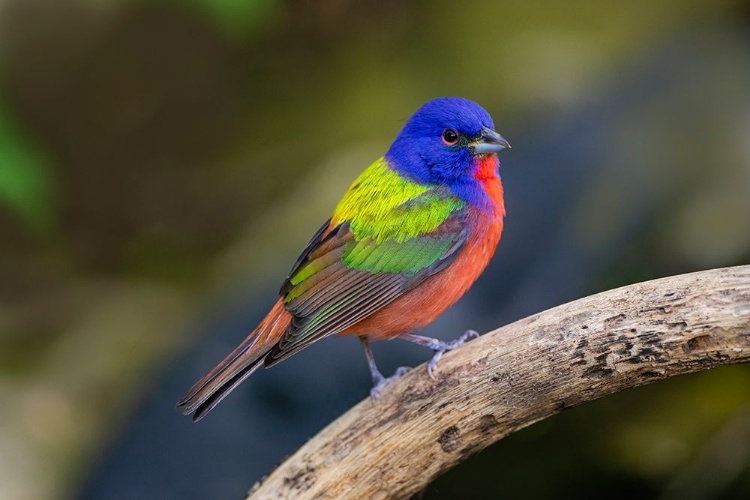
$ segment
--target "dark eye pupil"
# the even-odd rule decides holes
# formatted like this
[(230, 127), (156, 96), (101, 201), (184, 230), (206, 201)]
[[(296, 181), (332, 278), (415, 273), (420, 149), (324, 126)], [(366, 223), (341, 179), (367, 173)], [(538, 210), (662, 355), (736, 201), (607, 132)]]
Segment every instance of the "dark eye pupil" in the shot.
[(445, 129), (443, 133), (443, 140), (448, 144), (452, 144), (450, 145), (457, 143), (458, 139), (458, 134), (455, 130), (451, 129)]

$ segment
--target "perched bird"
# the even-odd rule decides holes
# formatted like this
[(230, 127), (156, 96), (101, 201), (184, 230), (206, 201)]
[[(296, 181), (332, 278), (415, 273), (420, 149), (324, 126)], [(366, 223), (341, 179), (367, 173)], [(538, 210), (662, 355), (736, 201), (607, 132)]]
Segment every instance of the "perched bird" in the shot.
[(254, 331), (208, 374), (196, 383), (178, 404), (186, 415), (194, 412), (194, 422), (204, 416), (260, 366), (270, 367), (319, 340), (334, 335), (357, 335), (363, 345), (373, 379), (372, 400), (387, 383), (406, 371), (401, 367), (393, 377), (385, 378), (376, 367), (368, 341), (400, 338), (432, 349), (435, 353), (427, 368), (431, 377), (442, 354), (478, 334), (470, 331), (451, 343), (413, 334), (414, 330), (427, 325), (461, 297), (485, 269), (500, 239), (505, 214), (502, 185), (498, 172), (498, 152), (511, 146), (495, 131), (491, 117), (480, 105), (462, 98), (438, 98), (425, 104), (410, 117), (385, 155), (373, 163), (354, 182), (335, 209), (333, 216), (321, 226), (298, 258), (281, 287), (278, 301)]

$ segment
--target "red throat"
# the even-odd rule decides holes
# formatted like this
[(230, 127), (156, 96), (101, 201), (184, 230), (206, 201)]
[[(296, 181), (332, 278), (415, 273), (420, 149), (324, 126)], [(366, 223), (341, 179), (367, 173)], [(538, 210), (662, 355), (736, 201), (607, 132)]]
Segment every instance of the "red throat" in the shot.
[(498, 172), (499, 162), (496, 154), (489, 154), (479, 158), (477, 162), (478, 166), (475, 171), (474, 176), (477, 180), (483, 181), (498, 177)]
[(499, 162), (496, 154), (489, 154), (478, 160), (478, 164), (473, 176), (481, 182), (485, 191), (493, 202), (496, 216), (500, 218), (505, 217), (505, 211), (503, 195), (503, 189), (501, 181), (498, 174)]

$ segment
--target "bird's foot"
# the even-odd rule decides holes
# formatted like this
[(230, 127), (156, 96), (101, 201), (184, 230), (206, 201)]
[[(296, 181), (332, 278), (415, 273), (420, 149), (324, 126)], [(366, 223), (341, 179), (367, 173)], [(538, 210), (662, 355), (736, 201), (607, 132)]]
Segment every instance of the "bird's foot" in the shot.
[(379, 378), (373, 375), (373, 386), (370, 392), (370, 394), (373, 404), (375, 403), (382, 389), (391, 382), (399, 378), (411, 370), (410, 367), (403, 366), (396, 369), (393, 375), (387, 378), (382, 376), (378, 371)]
[(472, 339), (480, 336), (476, 331), (468, 330), (457, 339), (448, 342), (437, 339), (411, 334), (403, 334), (400, 338), (417, 344), (430, 349), (435, 353), (428, 364), (427, 371), (431, 379), (437, 380), (433, 373), (437, 367), (437, 363), (445, 352), (452, 350), (462, 345)]

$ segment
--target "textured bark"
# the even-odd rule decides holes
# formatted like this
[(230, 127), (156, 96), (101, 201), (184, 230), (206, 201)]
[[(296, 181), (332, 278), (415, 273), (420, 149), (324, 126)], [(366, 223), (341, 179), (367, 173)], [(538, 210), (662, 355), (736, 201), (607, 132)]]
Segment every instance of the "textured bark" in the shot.
[(247, 499), (408, 498), (425, 487), (437, 476), (482, 449), (513, 432), (568, 408), (612, 393), (676, 375), (709, 369), (719, 365), (750, 362), (750, 265), (676, 276), (627, 286), (571, 302), (505, 326), (444, 355), (433, 382), (422, 365), (384, 389), (375, 405), (366, 398), (311, 439), (251, 491)]

